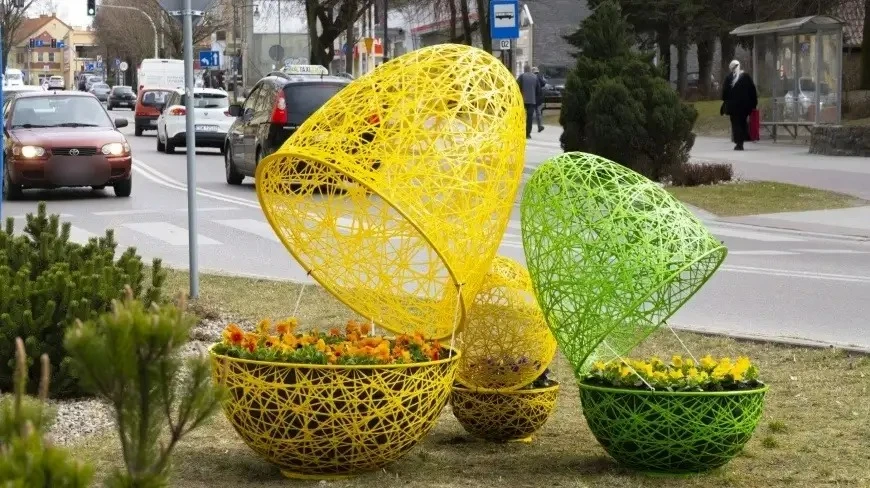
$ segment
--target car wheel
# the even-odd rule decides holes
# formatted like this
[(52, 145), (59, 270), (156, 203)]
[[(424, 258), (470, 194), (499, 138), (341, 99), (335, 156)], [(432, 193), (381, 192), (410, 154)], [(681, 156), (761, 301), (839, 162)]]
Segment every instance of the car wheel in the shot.
[(166, 146), (163, 142), (162, 143), (160, 138), (159, 131), (156, 138), (157, 142), (157, 151), (160, 152), (165, 152), (166, 150)]
[(140, 137), (141, 137), (143, 133), (143, 129), (141, 127), (137, 126), (135, 128), (135, 136)]
[[(168, 154), (175, 154), (175, 145), (172, 144), (170, 140), (167, 135), (164, 145), (165, 151)], [(158, 132), (158, 139), (159, 137), (159, 130)]]
[(132, 175), (127, 179), (116, 182), (113, 186), (114, 192), (117, 197), (129, 197), (131, 193), (132, 187)]
[(107, 109), (108, 111), (112, 111), (113, 107), (111, 104), (107, 104)]
[(239, 173), (235, 166), (232, 156), (232, 152), (228, 147), (221, 150), (224, 154), (225, 164), (225, 174), (227, 183), (231, 185), (240, 185), (244, 179), (243, 175)]
[(104, 190), (106, 187), (106, 185), (96, 185), (91, 187), (93, 189), (91, 190), (99, 191)]
[(17, 200), (21, 198), (23, 193), (22, 189), (20, 185), (13, 184), (11, 181), (11, 176), (8, 170), (4, 172), (4, 176), (2, 184), (3, 188), (3, 199), (7, 201), (12, 201)]

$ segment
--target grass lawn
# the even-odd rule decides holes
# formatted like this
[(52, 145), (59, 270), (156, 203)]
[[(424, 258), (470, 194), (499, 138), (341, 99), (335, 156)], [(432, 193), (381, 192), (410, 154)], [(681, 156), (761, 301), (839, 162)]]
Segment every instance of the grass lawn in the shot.
[(762, 181), (691, 187), (669, 187), (668, 190), (681, 201), (701, 208), (719, 216), (734, 216), (799, 211), (845, 208), (870, 204), (866, 201), (849, 195), (783, 183)]
[(722, 102), (718, 100), (713, 100), (709, 101), (700, 101), (692, 103), (699, 114), (694, 127), (694, 131), (698, 136), (726, 137), (730, 137), (730, 121), (728, 117), (719, 115)]
[[(242, 443), (221, 412), (180, 445), (174, 458), (172, 486), (190, 488), (253, 486), (264, 488), (293, 486), (446, 488), (487, 487), (601, 487), (614, 488), (705, 487), (779, 487), (868, 486), (870, 474), (870, 358), (837, 351), (778, 346), (683, 333), (683, 340), (695, 354), (748, 355), (760, 366), (764, 379), (771, 385), (763, 419), (744, 452), (723, 469), (707, 475), (671, 478), (653, 477), (632, 473), (616, 466), (591, 435), (581, 414), (578, 395), (567, 363), (560, 355), (552, 367), (563, 384), (555, 413), (531, 444), (491, 444), (468, 437), (447, 409), (431, 434), (405, 457), (381, 471), (342, 481), (320, 483), (283, 480), (278, 469), (259, 458)], [(202, 296), (196, 307), (205, 314), (218, 308), (241, 317), (285, 316), (293, 312), (299, 285), (231, 277), (202, 276)], [(306, 288), (299, 314), (305, 324), (315, 317), (334, 322), (353, 315), (324, 292), (312, 286)], [(100, 478), (119, 462), (120, 452), (113, 436), (107, 435), (86, 440), (73, 447), (78, 456), (95, 463)], [(655, 334), (636, 354), (656, 353), (666, 357), (682, 349), (670, 332)], [(186, 289), (185, 273), (172, 271), (168, 288), (172, 292)]]

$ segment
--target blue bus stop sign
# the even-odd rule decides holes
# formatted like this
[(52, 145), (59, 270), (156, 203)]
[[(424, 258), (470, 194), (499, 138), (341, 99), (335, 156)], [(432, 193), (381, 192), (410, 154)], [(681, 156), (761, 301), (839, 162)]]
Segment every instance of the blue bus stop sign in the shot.
[(491, 0), (490, 5), (490, 17), (491, 35), (492, 39), (518, 39), (520, 30), (519, 9), (519, 2), (516, 0)]

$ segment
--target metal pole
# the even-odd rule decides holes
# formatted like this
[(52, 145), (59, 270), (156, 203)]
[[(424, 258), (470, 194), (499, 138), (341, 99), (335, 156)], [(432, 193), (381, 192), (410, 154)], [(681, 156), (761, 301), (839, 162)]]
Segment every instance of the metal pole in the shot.
[(382, 62), (386, 62), (388, 58), (389, 47), (388, 22), (388, 6), (389, 0), (384, 0), (383, 11), (383, 21), (384, 35), (382, 43), (383, 49), (383, 53)]
[(190, 290), (190, 298), (197, 298), (199, 294), (198, 254), (196, 204), (195, 139), (194, 84), (192, 33), (192, 21), (191, 0), (184, 0), (183, 25), (183, 37), (185, 76), (186, 122), (186, 151), (187, 173), (188, 214)]
[(278, 69), (281, 69), (283, 66), (283, 57), (284, 57), (282, 41), (282, 24), (281, 19), (282, 15), (281, 10), (281, 0), (278, 0), (278, 44), (279, 46), (278, 53), (282, 59), (278, 60)]
[[(4, 178), (0, 182), (0, 221), (2, 221), (2, 217), (3, 201), (4, 197), (3, 192), (3, 186), (6, 176), (4, 163), (5, 143), (5, 122), (5, 118), (1, 112), (0, 115), (0, 178)], [(0, 55), (0, 80), (5, 80), (5, 69), (3, 56)], [(3, 51), (3, 40), (2, 25), (0, 25), (0, 54)], [(0, 108), (3, 108), (3, 91), (2, 86), (0, 88)], [(3, 82), (0, 81), (0, 86)]]

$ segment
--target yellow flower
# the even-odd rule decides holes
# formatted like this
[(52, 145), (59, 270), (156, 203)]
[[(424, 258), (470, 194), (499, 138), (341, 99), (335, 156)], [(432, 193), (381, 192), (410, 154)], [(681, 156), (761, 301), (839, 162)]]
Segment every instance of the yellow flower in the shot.
[(657, 382), (663, 382), (663, 383), (668, 381), (668, 375), (666, 372), (662, 371), (655, 371), (652, 379), (656, 381)]
[(731, 369), (730, 373), (734, 380), (735, 381), (742, 381), (745, 377), (751, 365), (750, 360), (746, 357), (740, 357)]
[(700, 364), (703, 369), (708, 370), (712, 370), (717, 366), (717, 362), (712, 358), (712, 356), (708, 354), (708, 355), (704, 357), (700, 360)]
[(695, 362), (693, 359), (689, 358), (688, 358), (684, 360), (684, 364), (689, 367), (692, 368), (696, 367), (695, 366)]
[(672, 355), (671, 361), (674, 367), (677, 368), (681, 368), (683, 363), (683, 361), (682, 357), (678, 355), (674, 355), (673, 357)]
[(698, 369), (694, 367), (690, 367), (687, 372), (687, 376), (692, 379), (696, 379), (698, 377), (699, 373)]
[(266, 318), (261, 320), (258, 324), (256, 329), (258, 334), (263, 335), (268, 335), (271, 331), (272, 327), (272, 323), (270, 319)]
[(669, 375), (670, 379), (676, 380), (683, 379), (684, 377), (683, 373), (680, 369), (670, 370)]
[(593, 363), (593, 368), (598, 371), (603, 371), (605, 370), (607, 365), (602, 361), (597, 361)]
[(631, 369), (626, 366), (624, 366), (620, 368), (619, 373), (622, 378), (628, 377), (632, 373)]

